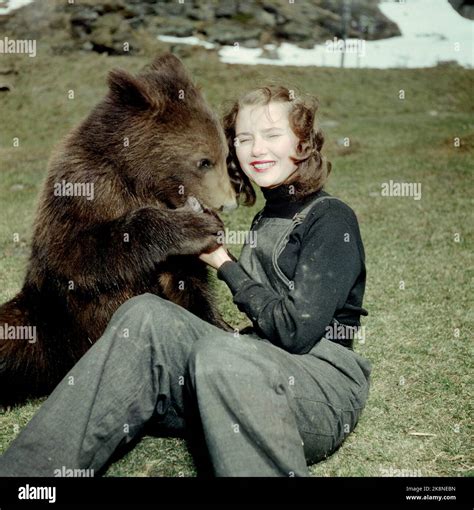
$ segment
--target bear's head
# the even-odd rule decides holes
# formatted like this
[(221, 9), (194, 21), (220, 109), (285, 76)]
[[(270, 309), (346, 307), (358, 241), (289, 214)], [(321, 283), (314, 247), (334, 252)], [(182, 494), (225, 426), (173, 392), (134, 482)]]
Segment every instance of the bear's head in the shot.
[(189, 196), (195, 196), (203, 205), (220, 210), (229, 210), (237, 207), (236, 192), (230, 180), (226, 163), (228, 148), (223, 130), (217, 117), (207, 104), (200, 91), (194, 84), (180, 60), (172, 54), (165, 54), (156, 58), (148, 68), (135, 76), (121, 69), (112, 70), (108, 76), (109, 92), (104, 101), (98, 105), (86, 125), (88, 144), (95, 145), (98, 151), (107, 153), (114, 166), (127, 184), (142, 201), (152, 203), (160, 202), (171, 208), (183, 206)]

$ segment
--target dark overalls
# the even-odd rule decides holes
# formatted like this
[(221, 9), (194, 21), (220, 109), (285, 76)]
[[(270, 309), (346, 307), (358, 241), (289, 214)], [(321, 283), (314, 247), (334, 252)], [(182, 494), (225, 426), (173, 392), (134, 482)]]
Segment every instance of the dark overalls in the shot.
[[(254, 334), (239, 335), (225, 332), (205, 322), (181, 307), (152, 294), (145, 294), (128, 300), (116, 311), (103, 335), (65, 377), (0, 459), (0, 476), (54, 476), (69, 469), (92, 469), (97, 473), (119, 446), (130, 442), (150, 420), (165, 430), (185, 436), (199, 424), (212, 468), (215, 476), (309, 476), (307, 465), (323, 459), (336, 449), (354, 428), (368, 397), (371, 366), (369, 361), (354, 351), (334, 341), (322, 337), (306, 355), (291, 354)], [(284, 293), (288, 292), (288, 285), (276, 262), (294, 224), (304, 218), (307, 208), (296, 219), (262, 218), (258, 228), (257, 248), (244, 246), (239, 262), (252, 278)]]

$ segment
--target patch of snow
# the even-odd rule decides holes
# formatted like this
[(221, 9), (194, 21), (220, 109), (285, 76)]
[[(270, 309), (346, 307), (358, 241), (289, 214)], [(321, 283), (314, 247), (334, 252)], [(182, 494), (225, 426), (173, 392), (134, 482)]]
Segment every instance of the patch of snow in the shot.
[(187, 37), (181, 37), (161, 35), (157, 38), (164, 42), (173, 43), (193, 45), (197, 45), (205, 47), (207, 49), (212, 49), (216, 46), (214, 44), (203, 40), (193, 36)]
[(8, 14), (14, 10), (29, 4), (33, 2), (33, 0), (9, 0), (1, 2), (0, 0), (0, 5), (5, 4), (6, 4), (6, 7), (0, 7), (0, 15), (3, 15)]

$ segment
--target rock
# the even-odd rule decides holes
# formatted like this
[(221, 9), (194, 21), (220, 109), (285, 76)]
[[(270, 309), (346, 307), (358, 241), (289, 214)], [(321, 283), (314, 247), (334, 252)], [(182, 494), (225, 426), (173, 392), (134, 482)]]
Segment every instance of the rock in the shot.
[(138, 16), (128, 20), (129, 25), (132, 29), (136, 29), (138, 28), (145, 23), (145, 19), (143, 17), (139, 16)]
[(307, 40), (312, 38), (312, 28), (310, 25), (297, 22), (291, 21), (279, 27), (275, 30), (276, 35), (282, 38), (291, 42), (299, 42)]
[(235, 41), (241, 43), (253, 39), (259, 39), (260, 31), (257, 27), (248, 27), (234, 23), (229, 20), (222, 20), (220, 22), (210, 26), (205, 30), (209, 41), (210, 42), (226, 45), (233, 45)]
[(215, 17), (215, 13), (210, 5), (207, 4), (194, 8), (190, 10), (188, 15), (189, 19), (199, 21), (214, 21)]
[(264, 1), (262, 4), (262, 8), (266, 11), (272, 14), (277, 15), (279, 11), (277, 6), (276, 6), (272, 3), (268, 1)]
[(276, 48), (264, 48), (259, 58), (270, 59), (276, 60), (279, 59), (278, 49)]
[(238, 5), (238, 13), (241, 14), (254, 16), (256, 11), (260, 10), (260, 6), (255, 2), (251, 0), (239, 0)]
[(465, 5), (463, 9), (461, 11), (461, 15), (469, 19), (474, 20), (474, 5)]
[(128, 18), (136, 18), (134, 17), (144, 18), (151, 15), (152, 16), (156, 15), (156, 9), (154, 5), (139, 3), (141, 4), (131, 5), (128, 3), (123, 6), (119, 11), (123, 17)]
[(472, 1), (468, 0), (448, 0), (455, 10), (462, 16), (472, 20), (474, 19), (474, 6)]
[(71, 33), (74, 38), (79, 39), (83, 39), (87, 38), (87, 35), (90, 34), (94, 25), (99, 18), (99, 14), (94, 10), (90, 8), (84, 8), (80, 7), (82, 8), (76, 10), (70, 17)]
[(188, 3), (184, 2), (182, 4), (176, 1), (170, 2), (159, 2), (155, 7), (155, 12), (160, 16), (169, 16), (182, 17), (186, 15), (186, 10), (192, 11), (193, 7)]
[(247, 48), (259, 48), (261, 45), (259, 39), (255, 39), (250, 39), (242, 41), (241, 45)]
[(110, 13), (115, 12), (123, 8), (126, 5), (122, 2), (117, 0), (102, 0), (99, 4), (95, 6), (96, 10), (102, 14)]
[[(123, 54), (122, 44), (124, 40), (133, 42), (135, 52), (140, 50), (140, 37), (138, 31), (146, 31), (152, 38), (159, 34), (183, 37), (198, 34), (207, 35), (209, 42), (232, 45), (237, 40), (241, 45), (254, 48), (266, 44), (278, 44), (285, 40), (307, 48), (342, 35), (341, 7), (343, 3), (339, 0), (295, 0), (293, 4), (286, 0), (185, 0), (181, 3), (177, 0), (86, 0), (70, 4), (66, 1), (48, 0), (37, 0), (7, 17), (1, 17), (2, 33), (12, 33), (18, 38), (46, 39), (52, 34), (54, 51), (59, 53), (77, 50), (105, 52), (115, 54)], [(359, 0), (350, 4), (350, 17), (346, 32), (349, 37), (365, 39), (378, 39), (400, 35), (398, 27), (384, 16), (378, 8), (378, 0)], [(471, 9), (470, 0), (449, 0), (461, 11), (470, 15)]]
[[(88, 39), (92, 46), (94, 51), (101, 53), (116, 54), (132, 53), (136, 51), (137, 47), (134, 31), (129, 22), (123, 18), (118, 12), (107, 14), (99, 17), (95, 23)], [(124, 51), (124, 45), (126, 42), (130, 47), (130, 51)]]
[(215, 10), (215, 18), (230, 18), (238, 13), (238, 9), (237, 2), (234, 0), (221, 0), (218, 4)]
[(192, 21), (185, 19), (187, 18), (182, 19), (178, 18), (174, 19), (167, 19), (160, 17), (155, 21), (156, 33), (160, 35), (170, 35), (178, 37), (188, 37), (193, 35), (195, 31), (195, 26)]
[(76, 10), (76, 12), (71, 16), (70, 21), (72, 25), (81, 25), (86, 27), (90, 27), (96, 22), (99, 17), (99, 13), (95, 10), (91, 8), (81, 8), (80, 10)]
[(273, 27), (277, 25), (276, 16), (272, 13), (265, 11), (267, 10), (262, 10), (257, 13), (256, 17), (256, 21), (261, 24), (267, 27)]

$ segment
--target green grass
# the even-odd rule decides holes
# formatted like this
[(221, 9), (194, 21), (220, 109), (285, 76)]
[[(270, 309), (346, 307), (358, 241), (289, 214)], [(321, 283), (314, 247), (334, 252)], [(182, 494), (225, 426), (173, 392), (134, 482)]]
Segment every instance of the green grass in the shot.
[[(370, 314), (365, 320), (367, 340), (355, 348), (374, 363), (370, 399), (358, 425), (339, 450), (327, 460), (310, 467), (314, 476), (381, 476), (381, 469), (419, 470), (423, 476), (465, 476), (472, 472), (472, 461), (467, 454), (470, 431), (471, 369), (472, 297), (472, 224), (472, 186), (474, 142), (473, 72), (449, 66), (420, 70), (355, 70), (234, 66), (219, 64), (215, 58), (198, 54), (186, 63), (212, 105), (220, 111), (224, 101), (257, 84), (282, 83), (320, 97), (320, 120), (338, 122), (326, 129), (326, 153), (334, 166), (327, 190), (348, 202), (358, 214), (366, 251), (368, 277), (365, 304)], [(0, 126), (0, 302), (10, 299), (20, 288), (25, 271), (37, 199), (46, 170), (48, 156), (56, 143), (82, 118), (105, 92), (106, 71), (116, 65), (137, 72), (151, 57), (109, 57), (87, 54), (70, 57), (18, 57), (13, 91), (0, 96), (2, 119)], [(144, 476), (195, 475), (194, 467), (183, 440), (145, 436), (133, 450), (109, 468), (107, 475)], [(0, 453), (4, 450), (41, 403), (37, 400), (0, 416)], [(380, 197), (381, 184), (389, 180), (422, 183), (422, 199)], [(243, 318), (232, 303), (230, 292), (222, 282), (216, 282), (216, 290), (225, 318), (236, 325)], [(257, 205), (225, 216), (226, 227), (244, 230), (263, 202), (260, 195)], [(352, 147), (342, 148), (336, 141), (349, 136)], [(67, 90), (75, 89), (75, 100), (67, 100)], [(20, 147), (12, 148), (12, 137), (20, 137)], [(398, 99), (398, 90), (405, 89), (406, 100)], [(461, 148), (454, 147), (453, 137), (461, 138)], [(1, 62), (7, 66), (11, 58), (4, 54)], [(20, 242), (13, 243), (13, 233), (20, 235)]]

